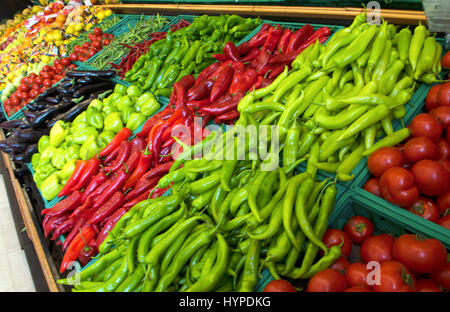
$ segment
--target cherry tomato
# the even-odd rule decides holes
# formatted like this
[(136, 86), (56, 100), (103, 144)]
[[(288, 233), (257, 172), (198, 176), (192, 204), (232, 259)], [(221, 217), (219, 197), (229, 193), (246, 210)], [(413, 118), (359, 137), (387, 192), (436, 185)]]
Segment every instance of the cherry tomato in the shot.
[(437, 97), (438, 104), (441, 106), (450, 106), (450, 84), (449, 82), (445, 82), (441, 87), (438, 92)]
[(343, 238), (344, 242), (341, 248), (341, 252), (343, 257), (347, 258), (350, 256), (352, 248), (351, 240), (348, 234), (345, 232), (341, 230), (335, 229), (328, 229), (325, 233), (322, 239), (322, 240), (327, 247), (335, 246), (339, 245), (342, 241)]
[(39, 76), (33, 72), (29, 74), (29, 78), (34, 79), (35, 79)]
[(347, 233), (353, 243), (359, 245), (365, 240), (369, 237), (373, 235), (374, 231), (374, 226), (373, 222), (369, 219), (363, 216), (353, 216), (348, 220), (344, 226), (343, 230)]
[(447, 70), (450, 69), (450, 51), (447, 51), (443, 57), (442, 58), (441, 62), (442, 68), (447, 69)]
[(416, 201), (419, 196), (419, 190), (416, 186), (414, 176), (410, 171), (401, 167), (393, 167), (385, 171), (379, 180), (380, 189), (384, 199), (396, 205), (403, 207), (407, 207), (411, 205)]
[(430, 279), (418, 279), (416, 282), (417, 291), (420, 292), (442, 292), (442, 291), (434, 281)]
[(57, 64), (59, 65), (56, 65), (55, 70), (56, 68), (56, 73), (61, 73), (65, 70), (65, 66), (61, 64)]
[(90, 50), (87, 54), (87, 58), (90, 58), (96, 54), (96, 51), (94, 50)]
[(36, 91), (40, 90), (40, 85), (36, 84), (34, 84), (31, 88), (31, 90), (38, 90)]
[[(81, 46), (78, 45), (73, 48), (73, 52), (78, 53), (81, 51)], [(69, 54), (69, 58), (70, 60), (70, 56)]]
[(442, 136), (443, 131), (442, 126), (438, 121), (429, 114), (423, 113), (416, 116), (410, 123), (409, 128), (411, 131), (411, 136), (413, 137), (424, 136), (428, 137), (434, 141), (437, 142)]
[(43, 81), (46, 79), (49, 79), (50, 77), (49, 72), (44, 72), (40, 73), (40, 75)]
[(30, 85), (30, 86), (34, 84), (35, 82), (35, 78), (34, 78), (30, 76), (28, 78), (28, 85)]
[(17, 89), (22, 92), (28, 92), (30, 89), (30, 87), (26, 84), (20, 84)]
[(84, 42), (82, 45), (82, 49), (86, 49), (90, 48), (91, 44), (88, 42)]
[(363, 187), (363, 189), (379, 197), (383, 197), (382, 196), (380, 189), (378, 178), (374, 177), (368, 180)]
[(433, 222), (437, 222), (439, 220), (440, 214), (439, 210), (437, 206), (431, 199), (424, 197), (419, 197), (418, 199), (408, 210), (413, 213), (424, 218), (425, 219)]
[(440, 162), (432, 160), (421, 160), (413, 165), (411, 169), (417, 187), (422, 194), (429, 196), (439, 196), (444, 194), (448, 191), (448, 187), (450, 184), (450, 173)]
[(61, 59), (61, 64), (67, 67), (68, 66), (71, 64), (71, 61), (69, 57), (65, 57)]
[(437, 95), (439, 90), (442, 85), (443, 84), (437, 84), (430, 88), (430, 89), (426, 97), (425, 102), (425, 107), (428, 112), (439, 106)]
[(368, 275), (371, 271), (367, 269), (367, 264), (360, 262), (355, 262), (350, 265), (345, 272), (344, 276), (345, 276), (347, 283), (348, 287), (356, 286), (360, 286), (369, 288), (370, 287), (367, 281)]
[(11, 101), (8, 97), (8, 99), (6, 99), (3, 103), (4, 106), (10, 106), (11, 105)]
[(285, 280), (273, 280), (266, 285), (263, 291), (264, 292), (297, 292), (297, 291), (289, 281)]
[(99, 40), (94, 40), (92, 46), (96, 49), (101, 49), (102, 47), (102, 42)]
[(28, 92), (20, 92), (19, 97), (19, 98), (23, 100), (27, 100), (29, 97), (29, 96)]
[(103, 41), (103, 45), (106, 46), (110, 44), (111, 42), (111, 40), (109, 39), (104, 39)]
[(380, 262), (392, 260), (393, 259), (392, 254), (393, 245), (395, 240), (393, 236), (384, 233), (379, 235), (372, 236), (368, 238), (362, 243), (360, 251), (361, 256), (363, 260), (367, 263), (371, 261), (376, 261)]
[(309, 281), (307, 287), (307, 292), (340, 292), (344, 291), (347, 287), (346, 279), (342, 274), (335, 270), (331, 269), (326, 269), (319, 272), (312, 277)]
[(11, 105), (16, 106), (20, 105), (21, 101), (21, 99), (17, 97), (13, 97), (15, 98), (10, 98), (11, 102)]
[(47, 72), (51, 71), (52, 70), (51, 66), (47, 65), (44, 65), (42, 69), (42, 71)]
[(369, 288), (360, 286), (355, 286), (347, 288), (344, 292), (372, 292)]
[(404, 158), (401, 151), (394, 147), (386, 147), (378, 149), (369, 156), (367, 165), (370, 172), (373, 176), (380, 177), (388, 168), (395, 167), (400, 167), (404, 162)]
[(49, 76), (49, 78), (53, 78), (56, 74), (56, 72), (52, 70), (52, 71), (47, 72)]
[(78, 56), (75, 52), (71, 52), (73, 53), (70, 53), (69, 57), (72, 62), (76, 61), (78, 60)]
[(404, 149), (404, 156), (407, 161), (411, 163), (414, 163), (423, 159), (431, 159), (435, 160), (439, 159), (439, 149), (437, 145), (434, 141), (427, 137), (422, 136), (412, 138), (405, 144)]
[(22, 84), (29, 84), (29, 77), (27, 76), (23, 78), (20, 80), (21, 85)]
[(450, 230), (450, 214), (443, 216), (438, 222), (438, 224), (445, 228)]
[(401, 262), (411, 271), (421, 273), (431, 273), (443, 269), (447, 261), (447, 252), (443, 244), (439, 240), (431, 238), (430, 239), (426, 239), (419, 235), (411, 234), (404, 234), (397, 238), (398, 239), (394, 242), (393, 251), (393, 255), (394, 259)]
[(341, 256), (329, 267), (332, 269), (334, 269), (338, 271), (343, 274), (350, 265), (350, 263), (345, 257)]
[(450, 208), (450, 189), (449, 191), (442, 195), (436, 198), (436, 204), (441, 214), (444, 214), (448, 208), (449, 210)]
[(53, 66), (57, 66), (57, 65), (61, 64), (61, 60), (59, 59), (55, 59), (53, 63)]
[(447, 290), (450, 290), (450, 262), (448, 262), (441, 270), (434, 272), (430, 274), (430, 278), (436, 283), (440, 286)]
[(446, 138), (448, 143), (450, 144), (450, 131), (447, 131)]
[(43, 84), (44, 88), (47, 88), (52, 86), (52, 83), (50, 79), (44, 79)]
[(32, 89), (29, 93), (30, 97), (33, 98), (33, 99), (37, 97), (40, 93), (38, 90), (34, 89)]
[(43, 81), (42, 77), (38, 76), (35, 78), (35, 84), (40, 85), (44, 82)]
[(372, 289), (376, 292), (412, 292), (416, 290), (416, 282), (414, 277), (411, 273), (401, 262), (395, 261), (385, 261), (380, 264), (380, 284), (373, 284)]
[(96, 36), (100, 36), (104, 33), (103, 32), (99, 27), (97, 27), (93, 29), (93, 34)]

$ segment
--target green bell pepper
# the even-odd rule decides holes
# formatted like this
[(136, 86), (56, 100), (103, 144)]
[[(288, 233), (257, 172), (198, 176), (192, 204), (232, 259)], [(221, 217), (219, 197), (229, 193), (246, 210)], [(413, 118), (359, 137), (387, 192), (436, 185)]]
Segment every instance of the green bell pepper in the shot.
[(103, 131), (103, 132), (99, 134), (98, 138), (107, 144), (109, 144), (111, 142), (115, 135), (115, 133), (111, 131)]
[(31, 162), (33, 168), (39, 167), (38, 166), (40, 162), (41, 153), (36, 153), (32, 155)]
[(66, 163), (65, 156), (65, 151), (61, 148), (57, 148), (52, 157), (51, 162), (54, 167), (58, 169), (61, 169), (64, 165)]
[(137, 111), (141, 113), (145, 116), (148, 117), (154, 114), (161, 107), (160, 103), (156, 100), (155, 96), (150, 92), (145, 92), (145, 93), (141, 95), (137, 101), (136, 106), (138, 108)]
[(92, 135), (88, 137), (88, 138), (82, 145), (80, 148), (79, 153), (82, 160), (88, 160), (95, 156), (100, 150), (100, 149), (97, 142), (97, 135)]
[(107, 116), (114, 112), (118, 112), (118, 110), (116, 106), (114, 105), (105, 105), (102, 111), (102, 116), (104, 120), (106, 117)]
[(48, 135), (44, 135), (39, 139), (38, 144), (38, 149), (39, 153), (42, 153), (50, 144), (50, 137)]
[(78, 132), (82, 130), (83, 129), (87, 128), (89, 126), (87, 122), (85, 121), (79, 121), (75, 123), (72, 123), (70, 130), (70, 133), (73, 134)]
[[(121, 112), (121, 118), (124, 123), (128, 123), (127, 122), (131, 114), (135, 113), (137, 111), (132, 107), (127, 107), (122, 111)], [(135, 108), (138, 109), (138, 107)]]
[[(125, 108), (133, 106), (133, 102), (132, 98), (128, 95), (123, 95), (117, 103), (117, 108), (119, 111), (123, 111)], [(130, 87), (131, 89), (131, 86)]]
[(137, 112), (131, 114), (126, 124), (126, 127), (132, 131), (136, 130), (139, 126), (143, 124), (147, 119), (147, 118), (144, 114)]
[(97, 99), (93, 99), (95, 100), (92, 100), (88, 107), (89, 109), (89, 107), (93, 107), (97, 109), (98, 111), (102, 111), (104, 104), (103, 106), (103, 102)]
[(76, 144), (71, 144), (65, 151), (65, 157), (66, 161), (76, 160), (80, 158), (79, 155), (80, 145)]
[(58, 120), (53, 126), (50, 130), (49, 135), (49, 142), (51, 146), (58, 147), (64, 140), (68, 132), (65, 127), (67, 127), (66, 126), (62, 120)]
[(102, 129), (103, 127), (103, 117), (101, 113), (97, 108), (89, 106), (86, 111), (86, 117), (87, 123), (97, 129)]
[(122, 96), (120, 93), (116, 93), (114, 92), (108, 96), (103, 102), (104, 106), (115, 105), (114, 103), (118, 101)]
[(49, 146), (45, 148), (45, 149), (41, 154), (39, 165), (44, 164), (46, 164), (50, 162), (54, 154), (57, 150), (57, 148), (53, 146), (49, 145)]
[(127, 88), (126, 93), (130, 98), (138, 98), (142, 93), (142, 92), (138, 86), (136, 85), (132, 85)]
[(41, 193), (44, 199), (45, 199), (49, 201), (56, 197), (62, 189), (63, 185), (61, 184), (61, 180), (58, 174), (54, 173), (48, 177), (41, 183), (40, 188)]
[[(78, 115), (72, 122), (72, 126), (77, 123), (80, 122), (86, 122), (86, 111), (84, 111)], [(90, 106), (92, 103), (91, 101)]]
[(76, 166), (76, 160), (74, 159), (71, 160), (65, 163), (65, 165), (61, 168), (60, 175), (63, 180), (68, 179), (72, 174)]
[[(123, 85), (118, 83), (118, 84), (115, 85), (114, 89), (114, 93), (117, 93), (122, 95), (122, 96), (126, 94), (127, 92), (127, 86)], [(143, 58), (139, 58), (138, 61), (141, 60), (143, 60)]]
[(110, 114), (104, 119), (104, 130), (111, 131), (115, 133), (119, 132), (124, 126), (123, 127), (123, 123), (121, 119), (121, 114), (118, 112), (114, 112)]
[(83, 144), (89, 137), (93, 135), (96, 136), (98, 135), (98, 132), (96, 128), (88, 126), (88, 127), (85, 128), (80, 130), (76, 133), (74, 133), (74, 135), (73, 142), (77, 144)]

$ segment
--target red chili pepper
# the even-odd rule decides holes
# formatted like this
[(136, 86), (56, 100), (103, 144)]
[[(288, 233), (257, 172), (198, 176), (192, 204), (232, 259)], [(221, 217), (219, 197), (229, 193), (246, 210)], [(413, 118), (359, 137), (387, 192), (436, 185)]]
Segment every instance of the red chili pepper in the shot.
[(220, 62), (216, 62), (212, 64), (199, 73), (196, 80), (195, 81), (195, 85), (196, 85), (200, 82), (208, 78), (220, 67), (221, 63)]
[(122, 188), (130, 177), (130, 174), (126, 172), (122, 169), (117, 172), (117, 176), (116, 177), (111, 183), (98, 197), (93, 205), (93, 208), (97, 209), (98, 208), (104, 204), (114, 193)]
[(161, 146), (162, 148), (171, 147), (174, 142), (175, 144), (176, 140), (172, 137), (171, 136), (168, 140), (164, 141), (164, 142)]
[(131, 153), (133, 153), (135, 151), (141, 151), (146, 148), (144, 147), (146, 146), (145, 141), (142, 137), (138, 136), (135, 136), (131, 141)]
[(125, 127), (119, 131), (111, 141), (103, 150), (99, 152), (99, 157), (104, 157), (108, 155), (111, 152), (118, 146), (119, 146), (122, 141), (126, 140), (132, 135), (132, 131)]
[(150, 167), (152, 159), (152, 153), (146, 150), (141, 155), (139, 162), (137, 166), (133, 172), (122, 186), (122, 191), (124, 192), (129, 189), (134, 187), (136, 183), (140, 178)]
[(186, 106), (194, 110), (197, 110), (201, 108), (211, 104), (211, 102), (209, 98), (206, 98), (202, 100), (198, 100), (188, 101), (186, 104)]
[(130, 201), (124, 204), (123, 207), (124, 208), (128, 210), (129, 209), (138, 203), (144, 200), (148, 199), (149, 196), (152, 191), (152, 189), (149, 189), (137, 197)]
[[(83, 212), (87, 210), (93, 206), (95, 200), (95, 196), (96, 197), (94, 193), (91, 193), (86, 199), (84, 202), (84, 203), (74, 210), (70, 216), (70, 218), (74, 218), (77, 217)], [(108, 181), (103, 184), (107, 186), (110, 184), (110, 181)], [(99, 187), (99, 188), (103, 186), (103, 185)]]
[(273, 52), (276, 48), (281, 37), (283, 32), (280, 26), (278, 25), (269, 29), (269, 34), (263, 46), (262, 50), (268, 51), (269, 53), (273, 53)]
[[(69, 232), (73, 229), (75, 225), (77, 220), (74, 218), (70, 218), (67, 216), (65, 216), (65, 219), (62, 218), (60, 219), (64, 221), (62, 223), (58, 224), (59, 225), (55, 228), (51, 238), (51, 240), (55, 240), (62, 235)], [(46, 238), (48, 233), (44, 232)]]
[(120, 143), (120, 148), (119, 153), (113, 164), (109, 166), (104, 167), (104, 171), (107, 173), (115, 172), (120, 169), (123, 165), (128, 159), (131, 153), (131, 151), (132, 147), (130, 142), (126, 140)]
[(108, 219), (108, 220), (103, 226), (97, 237), (96, 242), (96, 247), (97, 249), (104, 240), (109, 234), (109, 233), (113, 228), (118, 221), (127, 211), (128, 210), (122, 207), (114, 212)]
[(272, 68), (271, 71), (268, 76), (269, 79), (274, 79), (283, 72), (286, 65), (285, 64), (281, 64)]
[(236, 110), (238, 109), (232, 109), (218, 116), (214, 119), (215, 123), (219, 124), (224, 122), (227, 121), (231, 121), (237, 119), (240, 115), (240, 113)]
[(264, 34), (265, 34), (268, 29), (270, 28), (270, 24), (266, 23), (264, 23), (263, 25), (262, 23), (260, 30), (248, 41), (249, 45), (251, 45), (256, 41)]
[(267, 66), (271, 56), (269, 52), (266, 50), (261, 50), (261, 51), (256, 60), (256, 65), (255, 69), (258, 74), (259, 76), (260, 74), (260, 72), (264, 71), (264, 70)]
[(262, 81), (264, 77), (260, 75), (259, 77), (258, 75), (256, 82), (249, 88), (249, 92), (253, 91), (254, 90), (259, 89), (261, 86)]
[(238, 47), (237, 45), (237, 49), (239, 56), (242, 56), (246, 54), (250, 51), (251, 47), (250, 47), (248, 42), (244, 41)]
[(169, 106), (166, 107), (166, 108), (162, 110), (158, 113), (154, 115), (144, 123), (142, 130), (138, 133), (137, 132), (136, 137), (147, 137), (150, 131), (155, 124), (159, 119), (166, 119), (173, 115), (173, 114), (175, 110)]
[(158, 176), (162, 176), (163, 175), (169, 171), (174, 161), (172, 161), (162, 164), (159, 165), (148, 171), (143, 175), (139, 181), (141, 181), (151, 179)]
[[(161, 142), (165, 142), (171, 138), (172, 136), (173, 131), (174, 127), (178, 126), (179, 125), (184, 125), (182, 116), (181, 118), (177, 119), (171, 126), (166, 128), (162, 134)], [(162, 145), (161, 146), (162, 148)]]
[(132, 152), (130, 156), (124, 166), (125, 172), (128, 173), (133, 171), (136, 167), (139, 161), (140, 156), (142, 152), (137, 150), (133, 152)]
[(210, 94), (210, 99), (212, 103), (216, 100), (223, 94), (227, 91), (233, 77), (234, 71), (232, 67), (230, 66), (226, 66), (221, 73), (220, 73), (215, 81)]
[(294, 32), (291, 37), (286, 49), (286, 53), (288, 53), (297, 50), (304, 41), (306, 41), (314, 32), (314, 28), (309, 24), (307, 24), (302, 27)]
[(264, 45), (269, 36), (270, 26), (269, 24), (269, 27), (257, 37), (256, 36), (251, 39), (255, 39), (254, 40), (250, 40), (249, 43), (249, 47), (254, 48), (254, 47), (258, 48)]
[(305, 49), (310, 45), (315, 43), (317, 39), (321, 43), (325, 42), (328, 38), (329, 34), (326, 34), (330, 32), (328, 28), (329, 27), (323, 27), (319, 29), (314, 33), (314, 34), (303, 43), (299, 46), (298, 51), (299, 53)]
[(280, 39), (276, 48), (276, 52), (281, 53), (281, 54), (285, 53), (291, 37), (293, 33), (292, 32), (289, 28), (284, 28)]
[(209, 98), (214, 82), (214, 81), (211, 76), (210, 76), (192, 87), (187, 91), (187, 99), (188, 101), (197, 100), (201, 100), (208, 97)]
[(225, 68), (230, 66), (233, 65), (234, 62), (232, 60), (228, 60), (224, 62), (223, 62), (217, 70), (211, 74), (209, 78), (213, 80), (211, 81), (216, 81), (218, 77), (219, 77)]
[(108, 177), (103, 170), (99, 172), (98, 172), (96, 176), (93, 178), (91, 180), (83, 192), (81, 198), (81, 203), (84, 203), (89, 195), (92, 193), (106, 181), (107, 181)]
[(223, 62), (229, 60), (229, 58), (226, 54), (216, 53), (217, 54), (213, 54), (212, 57), (216, 60), (220, 62)]
[(116, 157), (119, 151), (119, 146), (115, 148), (111, 153), (107, 155), (103, 161), (104, 164), (110, 164)]
[(271, 57), (268, 63), (270, 64), (289, 63), (289, 64), (293, 62), (300, 52), (301, 51), (296, 50), (290, 52), (277, 55)]
[(77, 159), (76, 164), (74, 171), (68, 180), (63, 188), (58, 195), (58, 197), (61, 197), (66, 195), (70, 193), (72, 187), (76, 185), (88, 163), (87, 161), (83, 160), (78, 160)]
[(125, 200), (125, 197), (121, 191), (116, 191), (101, 207), (101, 208), (97, 210), (94, 214), (87, 222), (89, 224), (95, 224), (99, 223), (112, 214), (118, 209), (121, 208)]
[(92, 177), (93, 176), (99, 171), (100, 167), (100, 160), (96, 157), (94, 157), (89, 160), (87, 165), (76, 185), (71, 188), (72, 191), (80, 190), (86, 186), (89, 182)]
[(45, 223), (45, 226), (43, 226), (44, 231), (44, 235), (47, 239), (48, 234), (54, 230), (58, 229), (69, 217), (68, 218), (68, 214), (64, 214), (58, 216), (48, 217), (48, 219)]
[(127, 202), (132, 200), (143, 193), (144, 193), (154, 187), (158, 182), (161, 176), (162, 175), (160, 175), (150, 179), (139, 180), (141, 181), (129, 192), (125, 195), (125, 201)]
[(236, 62), (239, 61), (240, 57), (240, 53), (238, 49), (235, 44), (231, 41), (229, 41), (224, 45), (223, 52), (224, 52), (226, 57)]
[(67, 268), (70, 262), (74, 261), (77, 259), (80, 252), (87, 242), (93, 239), (96, 235), (95, 231), (91, 226), (86, 226), (81, 229), (79, 233), (74, 237), (67, 249), (63, 257), (60, 269), (60, 273), (63, 273)]
[(160, 152), (160, 156), (158, 162), (158, 164), (162, 164), (167, 162), (173, 159), (171, 151), (172, 151), (172, 146), (165, 146), (167, 147), (162, 147)]
[(82, 193), (79, 191), (74, 191), (66, 198), (55, 204), (52, 208), (48, 208), (41, 211), (41, 214), (48, 214), (50, 218), (51, 217), (59, 216), (73, 210), (81, 204)]
[(215, 103), (213, 105), (206, 107), (202, 109), (202, 112), (205, 112), (213, 116), (218, 116), (226, 112), (236, 108), (240, 101), (243, 97), (245, 93), (244, 92), (246, 91), (239, 91), (228, 100)]
[(244, 63), (249, 62), (253, 60), (259, 56), (260, 50), (257, 48), (252, 48), (246, 55), (241, 58), (241, 62)]
[(232, 82), (230, 85), (229, 89), (229, 93), (234, 94), (238, 92), (246, 92), (256, 81), (258, 76), (255, 70), (251, 68), (247, 69), (249, 70), (241, 69), (235, 71)]

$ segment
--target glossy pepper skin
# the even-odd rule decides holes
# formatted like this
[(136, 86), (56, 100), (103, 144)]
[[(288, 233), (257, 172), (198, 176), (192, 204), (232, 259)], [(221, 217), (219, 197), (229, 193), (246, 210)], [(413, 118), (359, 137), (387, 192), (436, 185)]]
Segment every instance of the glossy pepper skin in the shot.
[(232, 67), (230, 66), (225, 66), (222, 70), (218, 75), (216, 80), (215, 80), (211, 90), (210, 97), (210, 101), (213, 102), (219, 98), (223, 93), (225, 93), (229, 86), (232, 80), (234, 71)]

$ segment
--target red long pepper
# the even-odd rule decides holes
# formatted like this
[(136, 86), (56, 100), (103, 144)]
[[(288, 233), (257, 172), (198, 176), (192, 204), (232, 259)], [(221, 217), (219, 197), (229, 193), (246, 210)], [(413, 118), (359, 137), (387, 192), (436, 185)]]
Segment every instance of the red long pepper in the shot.
[(209, 98), (206, 98), (202, 100), (198, 100), (188, 101), (186, 104), (186, 106), (194, 110), (197, 110), (203, 107), (207, 106), (211, 104), (211, 102)]
[(123, 192), (135, 186), (136, 183), (139, 179), (150, 167), (152, 159), (152, 153), (146, 150), (141, 155), (139, 162), (137, 166), (133, 172), (125, 182), (121, 188)]
[(126, 140), (120, 143), (120, 148), (119, 153), (113, 164), (109, 166), (104, 167), (104, 171), (107, 173), (115, 172), (120, 169), (123, 165), (128, 159), (131, 153), (131, 151), (132, 147), (130, 142)]
[(83, 160), (78, 160), (77, 159), (76, 164), (74, 171), (71, 176), (68, 180), (63, 188), (58, 195), (58, 197), (61, 197), (66, 195), (70, 193), (72, 187), (75, 186), (82, 174), (88, 163), (87, 161)]
[(97, 249), (104, 240), (109, 234), (109, 233), (118, 221), (127, 211), (127, 209), (123, 208), (121, 208), (117, 210), (108, 218), (108, 220), (103, 226), (97, 237), (96, 244)]
[(125, 195), (125, 201), (127, 202), (132, 200), (143, 193), (144, 193), (154, 187), (158, 182), (161, 176), (162, 175), (148, 179), (140, 180), (132, 190)]
[(274, 79), (283, 72), (286, 65), (285, 64), (281, 64), (271, 69), (271, 71), (268, 76), (269, 79)]
[(226, 61), (230, 59), (226, 54), (218, 53), (214, 54), (211, 56), (216, 60), (220, 62), (222, 62)]
[(89, 195), (92, 193), (105, 182), (108, 178), (108, 177), (103, 170), (99, 172), (98, 172), (96, 176), (93, 178), (91, 180), (83, 192), (81, 198), (81, 202), (84, 203)]
[[(328, 35), (322, 35), (320, 36), (313, 39), (315, 40), (308, 40), (302, 44), (300, 46), (298, 50), (300, 52), (307, 48), (310, 45), (315, 43), (318, 39), (320, 43), (324, 43), (328, 38)], [(324, 30), (323, 32), (325, 32)]]
[(307, 24), (295, 31), (294, 32), (291, 37), (286, 49), (286, 53), (291, 52), (297, 50), (303, 42), (307, 40), (314, 32), (314, 28), (311, 25)]
[(142, 130), (138, 133), (135, 135), (138, 137), (147, 137), (150, 131), (158, 120), (161, 119), (165, 119), (169, 118), (173, 114), (175, 110), (173, 108), (167, 107), (155, 115), (154, 115), (144, 123)]
[(131, 175), (122, 169), (117, 172), (117, 176), (116, 177), (111, 183), (102, 193), (96, 200), (94, 204), (93, 203), (93, 208), (98, 208), (104, 204), (115, 192), (123, 188), (123, 187)]
[(282, 31), (280, 26), (278, 25), (274, 27), (270, 27), (268, 36), (262, 48), (262, 50), (268, 51), (269, 53), (273, 53), (274, 49), (275, 50), (282, 35)]
[(142, 151), (139, 151), (137, 150), (133, 152), (132, 153), (125, 164), (125, 169), (128, 173), (134, 170), (136, 167), (139, 161)]
[(64, 223), (68, 218), (68, 215), (66, 214), (65, 214), (57, 216), (49, 217), (48, 221), (43, 228), (44, 230), (44, 235), (47, 239), (48, 234), (52, 231), (55, 230), (60, 227), (60, 225)]
[[(231, 41), (228, 41), (224, 46), (223, 51), (228, 59), (230, 59), (236, 62), (239, 61), (241, 55), (238, 49), (235, 44)], [(247, 45), (248, 47), (248, 44)]]
[(215, 62), (206, 68), (201, 72), (199, 74), (196, 79), (195, 84), (196, 85), (202, 81), (208, 78), (220, 67), (221, 63), (219, 62)]
[(211, 105), (211, 106), (203, 108), (202, 111), (212, 115), (214, 116), (218, 116), (223, 114), (228, 111), (235, 109), (244, 95), (244, 91), (239, 91), (228, 101), (226, 101)]
[(88, 242), (92, 240), (96, 235), (95, 231), (92, 227), (89, 226), (82, 228), (80, 232), (76, 235), (71, 243), (68, 247), (63, 257), (60, 269), (60, 273), (63, 273), (67, 268), (70, 262), (74, 261), (77, 259), (80, 252), (85, 245), (85, 241)]
[(141, 181), (147, 179), (151, 179), (158, 176), (162, 176), (163, 175), (169, 171), (174, 161), (172, 159), (172, 161), (161, 164), (148, 171), (143, 175), (139, 181)]
[(289, 28), (285, 28), (280, 39), (276, 48), (276, 50), (277, 52), (282, 54), (285, 53), (291, 37), (292, 36), (292, 32)]
[(56, 204), (52, 208), (48, 208), (41, 211), (41, 214), (48, 214), (50, 218), (51, 217), (59, 216), (73, 210), (81, 204), (82, 193), (79, 191), (74, 191), (66, 198)]
[(104, 157), (106, 156), (116, 148), (120, 143), (121, 142), (127, 139), (132, 135), (132, 131), (128, 128), (124, 127), (117, 133), (111, 141), (103, 150), (99, 152), (99, 157)]
[(264, 34), (265, 34), (268, 29), (270, 28), (270, 24), (266, 23), (264, 23), (261, 27), (259, 31), (248, 41), (249, 45), (251, 45), (256, 41)]
[(248, 42), (245, 41), (236, 47), (239, 55), (240, 57), (246, 54), (250, 51), (251, 47), (250, 47)]
[(236, 71), (235, 72), (232, 83), (230, 84), (229, 91), (231, 94), (235, 94), (239, 92), (245, 92), (256, 82), (258, 74), (256, 72), (253, 68), (250, 68), (246, 70), (244, 68)]
[(227, 121), (229, 121), (237, 119), (240, 115), (237, 109), (232, 109), (216, 117), (214, 120), (217, 124)]
[(233, 77), (234, 71), (231, 65), (229, 66), (225, 66), (221, 72), (218, 75), (211, 90), (210, 97), (211, 102), (214, 102), (216, 100), (223, 94), (227, 91)]
[(119, 151), (119, 146), (117, 146), (111, 153), (107, 155), (103, 161), (104, 164), (110, 164), (116, 157)]
[(269, 36), (270, 24), (269, 27), (261, 33), (261, 35), (257, 37), (256, 36), (251, 39), (255, 39), (254, 40), (250, 40), (249, 43), (249, 47), (253, 48), (255, 47), (257, 48), (262, 46), (265, 42)]
[[(77, 221), (75, 218), (70, 218), (67, 216), (66, 215), (66, 219), (61, 223), (55, 229), (52, 235), (51, 240), (55, 240), (60, 236), (71, 231), (74, 227)], [(47, 235), (44, 236), (47, 237)]]
[[(74, 218), (78, 217), (81, 213), (91, 208), (94, 203), (95, 199), (95, 194), (91, 193), (86, 199), (84, 202), (84, 203), (74, 210), (70, 216), (70, 218)], [(108, 182), (104, 183), (104, 184), (108, 185), (109, 180)], [(99, 189), (101, 187), (100, 185)]]
[(92, 157), (94, 158), (89, 159), (86, 167), (76, 185), (71, 188), (72, 191), (80, 190), (86, 186), (89, 182), (92, 177), (93, 176), (99, 171), (100, 167), (100, 160), (96, 157)]
[(145, 149), (146, 144), (144, 139), (138, 135), (131, 140), (131, 153), (135, 151), (141, 151), (144, 149)]
[(99, 223), (112, 214), (118, 209), (122, 206), (125, 201), (125, 197), (121, 191), (116, 191), (101, 207), (101, 208), (96, 211), (93, 215), (87, 222), (89, 224), (95, 224)]

